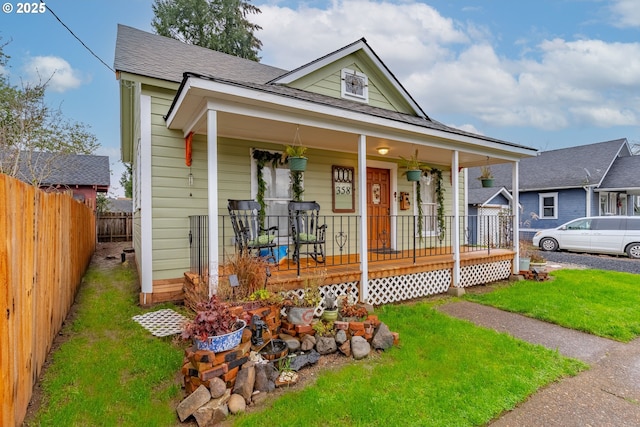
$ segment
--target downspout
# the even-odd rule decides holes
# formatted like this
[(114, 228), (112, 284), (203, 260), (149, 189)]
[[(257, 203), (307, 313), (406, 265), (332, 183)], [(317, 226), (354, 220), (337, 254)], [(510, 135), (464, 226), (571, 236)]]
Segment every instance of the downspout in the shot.
[(585, 216), (587, 217), (591, 216), (591, 214), (592, 208), (591, 210), (592, 202), (592, 188), (589, 186), (583, 186), (584, 191), (585, 189), (586, 195), (586, 203)]

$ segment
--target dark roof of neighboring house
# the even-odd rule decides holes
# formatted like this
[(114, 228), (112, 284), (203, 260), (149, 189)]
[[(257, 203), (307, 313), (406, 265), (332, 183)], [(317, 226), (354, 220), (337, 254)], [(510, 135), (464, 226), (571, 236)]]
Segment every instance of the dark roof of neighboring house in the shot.
[[(119, 71), (185, 84), (186, 80), (190, 77), (209, 79), (230, 85), (235, 85), (295, 99), (300, 99), (319, 104), (352, 111), (356, 111), (378, 117), (425, 127), (458, 135), (467, 136), (513, 147), (532, 149), (518, 144), (468, 132), (447, 126), (434, 120), (370, 106), (363, 103), (310, 92), (270, 82), (290, 72), (289, 71), (223, 53), (198, 46), (186, 44), (180, 41), (150, 33), (119, 24), (116, 45), (114, 68)], [(172, 111), (175, 100), (166, 115)]]
[(114, 66), (116, 70), (178, 83), (182, 81), (184, 72), (189, 71), (194, 71), (227, 79), (255, 83), (265, 83), (286, 73), (288, 71), (235, 56), (194, 45), (189, 45), (174, 39), (153, 34), (124, 25), (118, 24)]
[[(629, 156), (627, 140), (623, 138), (610, 141), (540, 152), (538, 156), (521, 159), (519, 166), (519, 186), (521, 191), (529, 191), (581, 187), (585, 185), (600, 184), (615, 160), (620, 155)], [(494, 178), (494, 187), (502, 186), (508, 189), (512, 188), (512, 164), (490, 165)], [(471, 168), (469, 176), (469, 189), (481, 189), (481, 182), (476, 178), (480, 176), (480, 168)]]
[[(469, 192), (468, 200), (468, 204), (473, 205), (480, 205), (484, 204), (493, 199), (502, 193), (503, 189), (502, 187), (491, 187), (489, 188), (478, 188), (471, 192)], [(510, 195), (509, 196), (507, 192), (504, 196), (509, 199)]]
[(107, 208), (107, 212), (133, 212), (133, 204), (131, 198), (120, 198), (116, 199), (111, 198), (107, 199), (107, 203), (108, 201)]
[[(110, 183), (109, 157), (92, 155), (65, 155), (57, 153), (39, 152), (34, 152), (29, 155), (22, 151), (20, 169), (17, 178), (26, 182), (40, 181), (40, 186), (53, 186), (57, 185), (66, 186), (89, 186), (108, 187)], [(40, 179), (33, 179), (32, 169), (35, 169), (35, 178), (44, 177)], [(32, 168), (27, 167), (27, 160), (31, 161)]]
[(633, 155), (635, 156), (620, 157), (616, 159), (613, 165), (607, 174), (599, 188), (600, 190), (629, 189), (640, 189), (640, 155)]

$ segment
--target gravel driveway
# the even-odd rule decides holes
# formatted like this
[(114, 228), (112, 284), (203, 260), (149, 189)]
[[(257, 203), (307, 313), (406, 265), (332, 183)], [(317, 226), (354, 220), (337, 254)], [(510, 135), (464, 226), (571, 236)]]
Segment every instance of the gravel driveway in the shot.
[(573, 264), (595, 269), (608, 270), (640, 274), (640, 259), (631, 259), (622, 256), (600, 255), (594, 255), (577, 253), (563, 252), (548, 252), (538, 251), (543, 257), (547, 259), (548, 264), (558, 263), (569, 264)]

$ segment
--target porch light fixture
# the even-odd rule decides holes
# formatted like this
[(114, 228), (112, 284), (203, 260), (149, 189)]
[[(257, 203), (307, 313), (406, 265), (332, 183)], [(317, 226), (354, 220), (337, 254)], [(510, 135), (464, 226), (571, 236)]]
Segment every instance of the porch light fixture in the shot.
[(377, 151), (380, 155), (384, 155), (388, 154), (389, 150), (389, 148), (387, 147), (379, 147), (378, 146)]

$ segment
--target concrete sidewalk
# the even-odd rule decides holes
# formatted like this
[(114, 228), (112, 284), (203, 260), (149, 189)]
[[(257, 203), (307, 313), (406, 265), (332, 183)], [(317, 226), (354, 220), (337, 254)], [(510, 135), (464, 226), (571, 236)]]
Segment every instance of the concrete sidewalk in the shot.
[(571, 378), (564, 379), (541, 390), (519, 406), (491, 424), (495, 426), (640, 426), (640, 338), (625, 344), (583, 333), (479, 304), (463, 301), (442, 305), (437, 309), (454, 317), (468, 320), (477, 325), (508, 333), (517, 338), (555, 350), (566, 356), (582, 360), (590, 365), (591, 369)]

